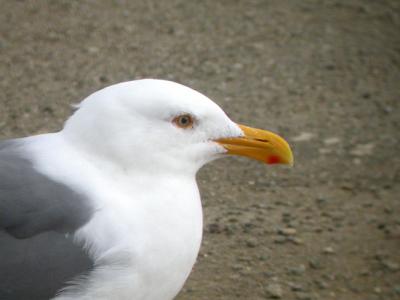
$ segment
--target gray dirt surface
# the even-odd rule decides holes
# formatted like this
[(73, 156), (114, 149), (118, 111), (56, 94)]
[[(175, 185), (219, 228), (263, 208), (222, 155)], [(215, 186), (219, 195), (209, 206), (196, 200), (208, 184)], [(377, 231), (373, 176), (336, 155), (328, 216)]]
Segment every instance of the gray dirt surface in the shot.
[(312, 299), (371, 300), (400, 298), (400, 204), (399, 200), (400, 162), (400, 0), (313, 0), (295, 1), (254, 0), (188, 1), (180, 0), (158, 1), (16, 1), (0, 0), (0, 138), (10, 138), (58, 130), (72, 111), (70, 106), (96, 90), (116, 82), (146, 77), (170, 79), (191, 86), (212, 98), (237, 122), (277, 131), (289, 141), (295, 152), (295, 168), (271, 167), (241, 158), (220, 160), (202, 169), (198, 177), (203, 199), (205, 222), (204, 242), (196, 265), (178, 300), (231, 299)]

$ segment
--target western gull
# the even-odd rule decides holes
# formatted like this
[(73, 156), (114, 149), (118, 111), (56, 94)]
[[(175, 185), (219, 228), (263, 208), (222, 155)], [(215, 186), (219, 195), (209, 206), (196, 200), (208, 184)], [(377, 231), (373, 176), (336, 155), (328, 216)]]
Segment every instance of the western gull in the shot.
[(199, 193), (195, 178), (196, 173), (204, 164), (227, 154), (241, 155), (268, 163), (293, 164), (293, 157), (289, 145), (279, 136), (270, 132), (237, 124), (230, 120), (220, 107), (204, 95), (190, 88), (170, 81), (151, 79), (144, 79), (116, 84), (96, 92), (80, 103), (60, 132), (0, 141), (0, 299), (54, 299), (58, 300), (79, 299), (111, 299), (160, 300), (173, 299), (183, 286), (196, 260), (202, 237), (202, 210)]

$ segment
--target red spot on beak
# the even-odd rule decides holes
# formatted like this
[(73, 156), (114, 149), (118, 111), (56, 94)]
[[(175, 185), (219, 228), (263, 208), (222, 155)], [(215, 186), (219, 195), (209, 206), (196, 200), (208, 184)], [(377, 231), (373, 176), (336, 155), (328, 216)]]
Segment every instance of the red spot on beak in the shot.
[(280, 162), (280, 158), (278, 156), (274, 155), (270, 156), (267, 159), (267, 163), (270, 164), (278, 164)]

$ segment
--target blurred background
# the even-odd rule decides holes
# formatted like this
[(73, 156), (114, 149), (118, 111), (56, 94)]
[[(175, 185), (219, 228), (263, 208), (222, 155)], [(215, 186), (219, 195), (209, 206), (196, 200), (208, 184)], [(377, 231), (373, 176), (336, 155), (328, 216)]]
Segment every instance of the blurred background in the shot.
[(173, 80), (197, 89), (215, 101), (237, 122), (278, 132), (290, 142), (295, 152), (295, 168), (265, 166), (245, 159), (234, 158), (218, 161), (202, 169), (198, 176), (205, 213), (204, 241), (197, 263), (178, 300), (231, 299), (338, 299), (345, 300), (400, 299), (400, 184), (399, 132), (400, 123), (400, 0), (293, 0), (149, 1), (14, 1), (0, 0), (0, 138), (10, 138), (59, 130), (72, 111), (71, 106), (98, 89), (117, 82), (147, 77)]

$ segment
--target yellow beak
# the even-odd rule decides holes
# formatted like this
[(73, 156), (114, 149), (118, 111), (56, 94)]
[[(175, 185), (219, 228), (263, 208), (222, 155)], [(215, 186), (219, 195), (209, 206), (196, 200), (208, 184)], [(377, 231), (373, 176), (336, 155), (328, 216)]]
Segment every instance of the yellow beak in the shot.
[(259, 129), (253, 128), (238, 124), (238, 125), (244, 133), (244, 137), (230, 138), (224, 138), (216, 140), (216, 142), (223, 146), (227, 151), (228, 154), (245, 156), (254, 159), (261, 161), (268, 164), (287, 164), (291, 166), (293, 165), (293, 155), (289, 145), (283, 138), (271, 132)]

